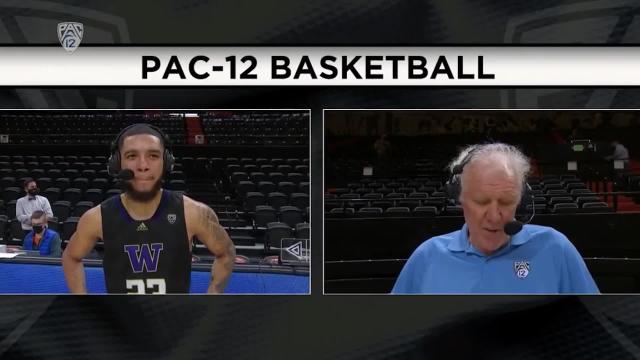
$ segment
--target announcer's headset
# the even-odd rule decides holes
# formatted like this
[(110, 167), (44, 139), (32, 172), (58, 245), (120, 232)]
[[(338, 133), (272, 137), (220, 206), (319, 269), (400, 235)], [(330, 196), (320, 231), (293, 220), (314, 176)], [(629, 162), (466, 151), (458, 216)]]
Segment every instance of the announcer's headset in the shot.
[(172, 171), (175, 163), (175, 158), (170, 148), (171, 143), (169, 138), (159, 127), (144, 123), (137, 123), (122, 129), (111, 144), (110, 149), (111, 154), (108, 160), (107, 166), (108, 174), (122, 180), (131, 180), (133, 177), (133, 172), (129, 169), (121, 169), (121, 165), (120, 142), (122, 137), (130, 130), (137, 127), (141, 127), (141, 131), (132, 132), (131, 136), (141, 134), (148, 134), (158, 137), (161, 141), (164, 149), (163, 156), (163, 175), (166, 176)]
[[(504, 232), (511, 237), (521, 231), (524, 225), (530, 223), (535, 215), (535, 202), (531, 187), (527, 182), (523, 182), (520, 201), (516, 210), (515, 218), (504, 225)], [(477, 145), (471, 148), (460, 162), (452, 167), (450, 177), (446, 184), (446, 190), (449, 197), (459, 203), (459, 198), (461, 191), (461, 178), (464, 168), (473, 158), (475, 153), (479, 150), (481, 146)]]

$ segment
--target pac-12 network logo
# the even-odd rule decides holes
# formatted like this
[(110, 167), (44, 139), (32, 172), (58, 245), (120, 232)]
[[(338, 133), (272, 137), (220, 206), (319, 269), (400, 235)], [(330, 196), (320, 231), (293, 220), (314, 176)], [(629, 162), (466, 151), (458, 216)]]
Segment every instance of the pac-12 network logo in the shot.
[(70, 53), (74, 52), (80, 45), (83, 37), (84, 28), (82, 23), (76, 22), (61, 22), (63, 23), (58, 23), (57, 28), (58, 37), (61, 44), (66, 51)]

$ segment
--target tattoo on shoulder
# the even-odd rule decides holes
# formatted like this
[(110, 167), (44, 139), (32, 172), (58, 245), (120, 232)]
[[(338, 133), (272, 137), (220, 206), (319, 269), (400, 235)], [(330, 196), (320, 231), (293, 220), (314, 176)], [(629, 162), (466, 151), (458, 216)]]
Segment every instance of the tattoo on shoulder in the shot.
[(199, 214), (199, 218), (203, 226), (210, 231), (213, 232), (219, 227), (219, 222), (217, 217), (212, 209), (207, 206), (203, 204), (199, 204), (198, 208)]

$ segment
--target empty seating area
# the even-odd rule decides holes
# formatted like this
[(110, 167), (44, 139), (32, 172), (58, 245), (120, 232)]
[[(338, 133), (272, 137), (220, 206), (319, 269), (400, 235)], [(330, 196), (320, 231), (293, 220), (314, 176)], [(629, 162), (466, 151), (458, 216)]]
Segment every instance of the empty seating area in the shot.
[(307, 145), (309, 141), (309, 117), (307, 112), (282, 113), (272, 112), (233, 113), (227, 112), (211, 112), (201, 116), (205, 135), (208, 144), (219, 145), (239, 144), (244, 145)]
[[(375, 217), (380, 216), (391, 217), (414, 216), (451, 216), (462, 215), (461, 210), (452, 199), (448, 198), (444, 185), (448, 178), (432, 177), (420, 177), (418, 178), (380, 178), (376, 179), (364, 178), (357, 182), (349, 182), (346, 187), (328, 188), (324, 196), (325, 213), (327, 217)], [(603, 197), (589, 189), (585, 183), (573, 175), (563, 175), (529, 179), (533, 203), (528, 206), (529, 211), (534, 206), (536, 214), (547, 213), (591, 213), (614, 212), (614, 210)]]
[(123, 128), (134, 123), (149, 123), (162, 129), (171, 139), (173, 144), (185, 144), (185, 131), (184, 120), (182, 116), (159, 113), (125, 113), (117, 112), (77, 113), (73, 114), (52, 112), (11, 112), (0, 114), (0, 121), (3, 125), (0, 133), (8, 135), (8, 144), (29, 144), (66, 145), (83, 144), (108, 145)]

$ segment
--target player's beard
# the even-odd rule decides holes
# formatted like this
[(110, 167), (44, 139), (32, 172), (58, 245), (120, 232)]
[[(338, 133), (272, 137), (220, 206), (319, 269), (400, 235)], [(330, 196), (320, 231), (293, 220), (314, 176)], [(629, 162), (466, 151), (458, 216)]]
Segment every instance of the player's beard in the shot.
[(131, 198), (132, 200), (140, 202), (150, 202), (157, 195), (161, 188), (162, 184), (162, 177), (154, 183), (153, 188), (148, 191), (136, 191), (130, 181), (124, 181), (123, 184), (124, 190), (127, 196)]

